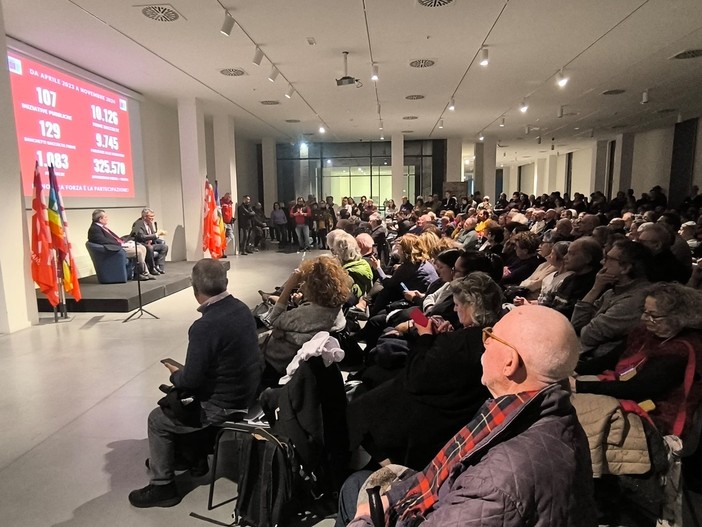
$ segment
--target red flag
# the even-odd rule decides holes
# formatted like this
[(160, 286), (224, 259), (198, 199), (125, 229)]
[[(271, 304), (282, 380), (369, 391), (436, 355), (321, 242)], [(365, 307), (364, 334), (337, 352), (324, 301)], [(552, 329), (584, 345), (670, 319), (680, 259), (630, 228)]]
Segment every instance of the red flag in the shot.
[(222, 258), (223, 250), (222, 237), (220, 231), (219, 224), (220, 220), (217, 211), (217, 207), (214, 195), (214, 191), (212, 185), (206, 180), (205, 185), (204, 212), (203, 217), (203, 250), (209, 250), (211, 257), (217, 259)]
[(61, 271), (62, 283), (66, 292), (71, 294), (76, 301), (80, 301), (82, 297), (75, 263), (71, 251), (71, 245), (68, 239), (68, 224), (66, 219), (65, 212), (60, 195), (59, 187), (54, 170), (53, 166), (49, 166), (49, 179), (50, 187), (48, 213), (49, 225), (51, 233), (53, 245), (57, 252), (57, 263)]
[(51, 235), (46, 216), (46, 206), (43, 199), (41, 177), (36, 162), (34, 174), (34, 188), (35, 194), (32, 203), (33, 212), (32, 219), (32, 232), (31, 265), (32, 277), (39, 287), (40, 291), (46, 295), (48, 300), (52, 306), (56, 307), (59, 303), (55, 261), (51, 245)]

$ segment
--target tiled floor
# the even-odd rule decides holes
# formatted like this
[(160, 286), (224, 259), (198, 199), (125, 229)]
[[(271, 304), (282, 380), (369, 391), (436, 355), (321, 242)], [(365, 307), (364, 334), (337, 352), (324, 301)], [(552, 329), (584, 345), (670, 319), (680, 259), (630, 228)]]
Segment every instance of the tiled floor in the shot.
[[(168, 380), (168, 372), (158, 360), (169, 356), (181, 361), (185, 358), (188, 326), (200, 315), (196, 312), (197, 303), (189, 289), (148, 305), (147, 309), (161, 318), (157, 320), (145, 317), (123, 324), (124, 314), (79, 313), (68, 321), (54, 324), (52, 316), (42, 315), (41, 325), (0, 338), (0, 369), (3, 379), (0, 385), (0, 517), (0, 525), (9, 527), (60, 526), (82, 527), (147, 525), (152, 526), (211, 525), (188, 516), (193, 511), (227, 523), (231, 522), (231, 504), (208, 513), (206, 478), (194, 481), (186, 478), (179, 480), (181, 490), (192, 489), (178, 506), (172, 508), (140, 510), (131, 507), (127, 500), (128, 491), (148, 484), (148, 475), (143, 463), (148, 454), (146, 435), (146, 417), (161, 395), (157, 387)], [(302, 255), (267, 251), (244, 257), (230, 257), (229, 291), (252, 307), (260, 300), (257, 291), (283, 282)], [(219, 480), (218, 486), (224, 499), (233, 490), (226, 480)], [(323, 520), (322, 525), (332, 525), (332, 520)]]

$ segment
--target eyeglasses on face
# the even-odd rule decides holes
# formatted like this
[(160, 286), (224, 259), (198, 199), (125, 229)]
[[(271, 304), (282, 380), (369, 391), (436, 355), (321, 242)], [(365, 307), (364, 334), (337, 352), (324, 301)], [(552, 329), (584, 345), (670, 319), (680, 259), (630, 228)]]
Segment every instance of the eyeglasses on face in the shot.
[(666, 318), (666, 315), (657, 315), (653, 313), (646, 311), (644, 311), (641, 318), (644, 319), (650, 320), (651, 322), (655, 324), (656, 323), (660, 320)]
[(519, 356), (519, 352), (516, 347), (506, 341), (495, 335), (492, 327), (485, 327), (482, 331), (482, 340), (483, 344), (486, 344), (487, 340), (492, 339), (514, 350)]

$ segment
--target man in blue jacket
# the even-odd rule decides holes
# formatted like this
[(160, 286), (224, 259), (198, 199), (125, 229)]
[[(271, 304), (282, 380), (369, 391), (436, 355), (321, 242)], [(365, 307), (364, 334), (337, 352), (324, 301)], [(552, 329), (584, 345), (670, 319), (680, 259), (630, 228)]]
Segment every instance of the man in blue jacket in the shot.
[(191, 275), (193, 289), (202, 317), (194, 322), (189, 329), (189, 340), (185, 363), (182, 367), (164, 361), (171, 374), (170, 381), (184, 395), (185, 403), (191, 395), (200, 407), (193, 420), (185, 424), (159, 405), (148, 417), (148, 432), (150, 456), (148, 465), (152, 473), (150, 484), (129, 494), (129, 503), (138, 508), (175, 506), (181, 500), (174, 481), (175, 447), (177, 436), (198, 431), (208, 426), (242, 419), (252, 402), (259, 383), (262, 366), (257, 340), (256, 325), (253, 316), (247, 306), (227, 292), (226, 270), (217, 260), (203, 259), (196, 263)]

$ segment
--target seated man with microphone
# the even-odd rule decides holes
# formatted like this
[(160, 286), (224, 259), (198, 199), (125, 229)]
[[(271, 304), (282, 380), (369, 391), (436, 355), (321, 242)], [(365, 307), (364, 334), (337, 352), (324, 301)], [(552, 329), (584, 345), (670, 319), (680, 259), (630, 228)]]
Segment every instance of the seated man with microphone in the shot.
[(132, 226), (131, 235), (137, 242), (144, 245), (147, 251), (146, 262), (152, 275), (165, 274), (165, 270), (164, 265), (166, 256), (168, 252), (168, 247), (165, 241), (162, 237), (166, 235), (166, 231), (159, 230), (155, 219), (155, 215), (153, 210), (149, 208), (144, 208), (141, 213), (141, 218), (137, 219)]

